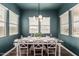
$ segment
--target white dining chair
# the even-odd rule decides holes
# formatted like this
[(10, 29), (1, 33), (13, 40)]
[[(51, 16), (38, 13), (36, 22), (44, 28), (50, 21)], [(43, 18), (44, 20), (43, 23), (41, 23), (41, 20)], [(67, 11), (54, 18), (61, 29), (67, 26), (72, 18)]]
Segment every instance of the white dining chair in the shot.
[(18, 46), (19, 51), (19, 55), (22, 56), (28, 56), (28, 45), (25, 41), (21, 40), (23, 41), (19, 42), (19, 48)]
[(42, 44), (34, 44), (34, 56), (43, 56), (43, 49)]
[(48, 56), (52, 55), (56, 56), (57, 54), (57, 42), (53, 40), (49, 40), (51, 41), (48, 41), (47, 46), (47, 52)]
[(31, 49), (33, 49), (34, 53), (34, 56), (43, 56), (43, 50), (44, 46), (43, 48), (43, 42), (39, 40), (35, 40), (33, 45)]

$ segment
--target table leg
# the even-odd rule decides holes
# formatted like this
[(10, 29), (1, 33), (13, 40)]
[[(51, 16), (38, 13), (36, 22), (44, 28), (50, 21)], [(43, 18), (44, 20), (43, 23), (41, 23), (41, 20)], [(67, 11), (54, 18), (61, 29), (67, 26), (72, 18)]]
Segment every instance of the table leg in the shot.
[(58, 44), (59, 48), (59, 56), (61, 56), (61, 43)]
[(16, 54), (18, 57), (18, 45), (16, 48)]

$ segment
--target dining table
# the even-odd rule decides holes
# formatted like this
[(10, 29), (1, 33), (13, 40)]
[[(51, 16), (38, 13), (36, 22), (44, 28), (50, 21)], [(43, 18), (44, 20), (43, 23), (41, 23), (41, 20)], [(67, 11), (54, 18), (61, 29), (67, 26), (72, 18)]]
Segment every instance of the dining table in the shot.
[(14, 43), (14, 45), (17, 49), (16, 48), (17, 52), (17, 57), (18, 55), (18, 47), (19, 43), (32, 44), (37, 44), (35, 43), (40, 44), (47, 44), (47, 42), (51, 42), (52, 41), (56, 42), (59, 48), (57, 49), (59, 50), (58, 53), (59, 57), (61, 54), (61, 44), (63, 41), (58, 39), (58, 38), (46, 36), (47, 37), (33, 37), (29, 36), (27, 37), (23, 37), (19, 39), (15, 39), (13, 45)]

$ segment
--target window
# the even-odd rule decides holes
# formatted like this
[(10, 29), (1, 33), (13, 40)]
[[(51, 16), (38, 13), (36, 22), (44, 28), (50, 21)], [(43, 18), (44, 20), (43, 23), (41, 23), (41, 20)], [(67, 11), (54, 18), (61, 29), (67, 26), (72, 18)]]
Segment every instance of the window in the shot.
[(39, 26), (40, 26), (40, 28), (41, 33), (50, 33), (50, 17), (42, 17), (44, 18), (40, 21), (40, 25), (39, 24), (39, 22), (38, 17), (29, 17), (29, 33), (38, 33), (39, 31)]
[(6, 14), (7, 10), (4, 6), (0, 4), (0, 37), (2, 37), (6, 35)]
[(37, 21), (36, 17), (29, 17), (29, 33), (38, 33), (38, 19)]
[(69, 22), (68, 15), (68, 11), (66, 12), (62, 15), (60, 17), (60, 33), (65, 35), (69, 35)]
[(19, 16), (13, 12), (11, 11), (9, 11), (9, 34), (11, 35), (18, 34), (18, 20)]
[(42, 19), (40, 23), (41, 23), (41, 33), (50, 33), (50, 17), (43, 17), (43, 21)]
[(71, 10), (72, 14), (72, 36), (74, 36), (79, 37), (79, 3), (76, 8), (75, 6), (75, 8)]

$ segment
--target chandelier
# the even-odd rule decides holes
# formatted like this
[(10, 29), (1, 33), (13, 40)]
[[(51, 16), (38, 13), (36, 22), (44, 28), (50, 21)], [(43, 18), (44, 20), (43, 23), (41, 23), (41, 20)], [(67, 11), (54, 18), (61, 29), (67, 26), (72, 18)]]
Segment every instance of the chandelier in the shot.
[(40, 3), (38, 3), (38, 18), (41, 19), (43, 18), (41, 14), (40, 13)]
[(38, 13), (38, 17), (34, 16), (33, 17), (35, 20), (37, 17), (37, 20), (42, 21), (43, 19), (43, 17), (40, 13), (40, 3), (38, 3), (38, 7), (37, 11)]

